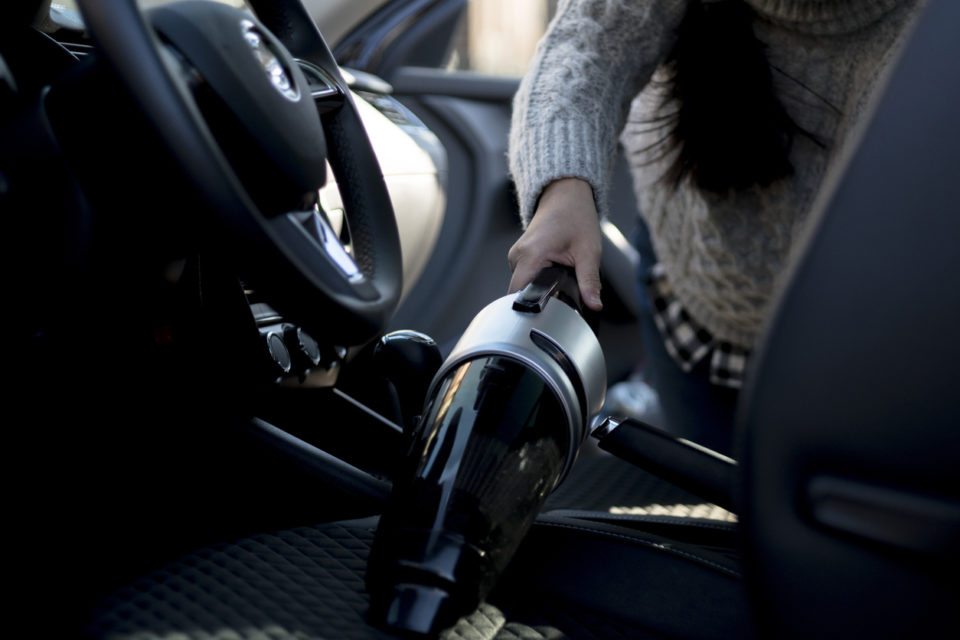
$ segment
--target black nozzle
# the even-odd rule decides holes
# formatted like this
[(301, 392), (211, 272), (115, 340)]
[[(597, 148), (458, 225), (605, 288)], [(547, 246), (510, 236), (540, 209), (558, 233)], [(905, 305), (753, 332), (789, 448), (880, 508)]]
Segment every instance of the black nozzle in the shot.
[(441, 530), (412, 529), (388, 526), (389, 536), (379, 535), (368, 561), (367, 588), (372, 602), (367, 616), (373, 625), (407, 636), (432, 637), (456, 623), (458, 619), (475, 608), (481, 596), (485, 567), (484, 554), (461, 535)]
[(392, 493), (378, 527), (367, 566), (366, 582), (371, 601), (369, 616), (371, 623), (407, 635), (437, 633), (473, 611), (491, 589), (516, 550), (550, 491), (555, 487), (567, 465), (572, 436), (559, 398), (537, 371), (510, 357), (489, 355), (470, 360), (447, 372), (435, 389), (404, 466), (395, 476)]
[(386, 595), (375, 601), (377, 605), (371, 607), (369, 615), (373, 624), (411, 636), (433, 637), (456, 621), (456, 613), (451, 610), (449, 593), (443, 589), (408, 583), (392, 586), (392, 594)]

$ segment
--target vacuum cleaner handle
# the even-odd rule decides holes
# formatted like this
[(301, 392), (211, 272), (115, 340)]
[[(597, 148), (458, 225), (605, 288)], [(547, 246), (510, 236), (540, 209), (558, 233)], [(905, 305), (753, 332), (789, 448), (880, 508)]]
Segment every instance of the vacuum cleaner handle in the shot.
[(576, 310), (581, 311), (581, 303), (578, 286), (573, 268), (562, 265), (555, 264), (541, 270), (530, 283), (517, 294), (513, 304), (513, 309), (520, 312), (535, 313), (541, 312), (552, 297), (559, 297)]
[(517, 294), (512, 307), (515, 311), (527, 313), (540, 313), (551, 299), (558, 298), (578, 312), (584, 319), (595, 335), (598, 331), (598, 317), (596, 313), (584, 305), (580, 296), (579, 287), (576, 277), (575, 270), (571, 267), (554, 263), (554, 264), (541, 270), (533, 280)]

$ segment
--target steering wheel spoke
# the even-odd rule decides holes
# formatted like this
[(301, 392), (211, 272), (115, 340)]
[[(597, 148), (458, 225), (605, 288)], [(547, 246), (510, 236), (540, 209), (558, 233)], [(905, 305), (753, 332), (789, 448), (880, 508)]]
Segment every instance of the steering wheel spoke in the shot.
[(318, 249), (339, 269), (344, 278), (351, 283), (357, 283), (364, 280), (364, 275), (318, 205), (315, 205), (312, 211), (299, 211), (286, 214), (288, 219), (299, 226), (305, 234), (316, 244)]
[(345, 100), (345, 92), (333, 78), (319, 67), (305, 60), (297, 59), (297, 62), (306, 78), (310, 94), (314, 101), (318, 112), (322, 115), (341, 108)]

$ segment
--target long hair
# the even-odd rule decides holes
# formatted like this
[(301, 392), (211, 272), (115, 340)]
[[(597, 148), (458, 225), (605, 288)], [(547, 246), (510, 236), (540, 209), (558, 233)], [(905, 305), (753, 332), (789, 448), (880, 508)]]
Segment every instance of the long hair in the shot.
[(664, 180), (676, 187), (688, 179), (702, 190), (720, 193), (745, 189), (755, 185), (766, 186), (793, 173), (789, 155), (796, 134), (812, 136), (798, 126), (786, 112), (774, 89), (772, 70), (766, 56), (766, 47), (753, 32), (754, 11), (741, 0), (700, 0), (691, 4), (678, 30), (676, 43), (667, 60), (669, 82), (664, 104), (677, 105), (671, 132), (667, 140), (668, 150), (676, 150), (675, 160), (664, 176)]

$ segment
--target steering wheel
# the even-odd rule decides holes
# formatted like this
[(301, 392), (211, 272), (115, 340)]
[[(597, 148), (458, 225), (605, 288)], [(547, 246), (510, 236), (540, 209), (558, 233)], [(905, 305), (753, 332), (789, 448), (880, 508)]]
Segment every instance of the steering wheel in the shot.
[[(141, 12), (134, 0), (77, 0), (87, 28), (102, 57), (124, 83), (210, 211), (230, 257), (240, 269), (246, 282), (269, 291), (271, 305), (318, 336), (333, 331), (341, 344), (359, 344), (382, 332), (399, 299), (402, 286), (400, 241), (391, 203), (374, 153), (345, 82), (327, 45), (299, 0), (254, 0), (250, 3), (263, 21), (238, 8), (207, 1), (178, 2)], [(317, 191), (325, 182), (329, 160), (342, 195), (353, 251), (348, 253), (319, 205)]]

